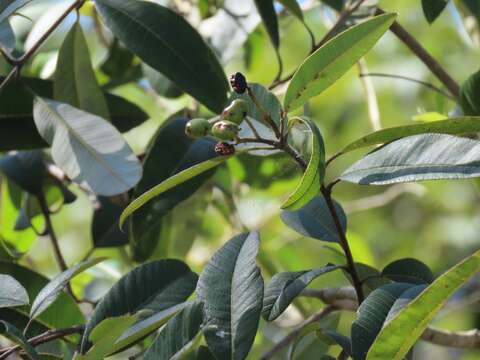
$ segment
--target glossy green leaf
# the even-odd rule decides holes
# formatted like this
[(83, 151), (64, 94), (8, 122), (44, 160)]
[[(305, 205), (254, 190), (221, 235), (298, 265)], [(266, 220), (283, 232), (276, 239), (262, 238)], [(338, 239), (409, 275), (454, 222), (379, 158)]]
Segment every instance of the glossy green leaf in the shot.
[(91, 226), (91, 231), (93, 244), (95, 248), (114, 247), (126, 245), (128, 242), (128, 234), (121, 231), (118, 227), (118, 220), (124, 208), (124, 207), (119, 204), (109, 197), (97, 197), (98, 204), (95, 208)]
[(41, 151), (22, 151), (20, 152), (12, 152), (0, 158), (0, 171), (21, 188), (30, 193), (38, 196), (42, 191), (45, 179), (46, 171), (46, 165)]
[(90, 58), (90, 54), (84, 34), (80, 25), (77, 21), (67, 35), (59, 51), (54, 84), (54, 99), (60, 102), (66, 103), (71, 105), (86, 112), (97, 115), (105, 119), (109, 119), (110, 117), (107, 104), (104, 96), (97, 82), (92, 66)]
[(460, 100), (460, 104), (465, 115), (474, 116), (480, 115), (480, 70), (470, 76), (461, 87)]
[[(29, 87), (38, 95), (47, 98), (53, 98), (53, 81), (22, 77), (20, 81), (11, 81), (0, 93), (0, 132), (0, 151), (39, 148), (47, 147), (48, 145), (38, 133), (33, 120), (33, 95), (26, 89), (25, 85)], [(104, 92), (107, 102), (112, 123), (119, 131), (124, 132), (129, 130), (141, 124), (148, 118), (147, 114), (135, 105), (118, 96)], [(0, 76), (0, 82), (4, 78)]]
[(325, 173), (325, 149), (323, 139), (318, 128), (314, 122), (305, 117), (295, 117), (292, 122), (299, 122), (307, 126), (311, 133), (311, 153), (306, 170), (305, 170), (299, 183), (294, 191), (281, 206), (282, 209), (293, 210), (297, 210), (306, 204), (315, 197), (320, 189), (320, 185), (323, 181)]
[(394, 281), (398, 282), (413, 283), (417, 284), (430, 283), (434, 280), (434, 276), (432, 272), (428, 266), (418, 260), (411, 258), (403, 258), (395, 261), (387, 265), (382, 271), (382, 275)]
[(141, 164), (129, 146), (115, 127), (105, 120), (97, 116), (85, 112), (63, 103), (36, 97), (34, 105), (34, 120), (40, 134), (52, 147), (52, 157), (55, 163), (74, 181), (95, 193), (108, 196), (122, 193), (133, 187), (140, 180), (142, 173)]
[[(295, 211), (283, 211), (281, 214), (282, 221), (288, 226), (297, 232), (302, 235), (320, 240), (332, 242), (340, 242), (336, 226), (323, 196), (317, 195), (308, 203), (300, 209)], [(347, 222), (345, 213), (340, 205), (334, 201), (334, 204), (342, 227), (346, 232)]]
[(144, 360), (178, 360), (184, 358), (191, 350), (197, 338), (199, 337), (203, 320), (203, 303), (195, 302), (185, 308), (169, 321), (165, 327), (160, 332), (152, 344), (145, 353)]
[[(377, 335), (381, 330), (385, 320), (391, 308), (395, 302), (401, 295), (405, 291), (415, 285), (404, 283), (391, 283), (383, 286), (373, 291), (364, 301), (360, 306), (358, 310), (358, 318), (353, 322), (351, 330), (352, 345), (353, 359), (358, 360), (365, 360), (368, 352)], [(382, 359), (390, 359), (388, 356)]]
[(416, 297), (424, 290), (427, 288), (428, 284), (421, 284), (413, 286), (406, 290), (396, 299), (387, 316), (384, 323), (384, 326), (391, 320)]
[(4, 274), (0, 274), (0, 285), (1, 283), (0, 292), (0, 308), (20, 306), (29, 304), (29, 298), (27, 293), (25, 289), (19, 282), (9, 275)]
[(12, 52), (15, 47), (15, 36), (13, 32), (13, 30), (8, 20), (4, 20), (6, 21), (0, 22), (0, 48), (7, 52), (8, 53)]
[(204, 302), (205, 319), (204, 336), (209, 348), (217, 359), (229, 359), (242, 360), (246, 358), (253, 343), (257, 330), (262, 309), (263, 290), (263, 280), (259, 269), (256, 264), (256, 257), (259, 245), (259, 233), (246, 233), (237, 236), (228, 241), (222, 248), (215, 253), (201, 274), (199, 280), (197, 291), (200, 300)]
[(13, 325), (3, 320), (0, 320), (2, 327), (0, 334), (4, 334), (6, 336), (10, 338), (15, 342), (19, 344), (26, 353), (30, 359), (37, 360), (41, 359), (37, 353), (34, 347), (29, 344), (28, 341), (19, 329), (18, 329)]
[(148, 81), (150, 85), (157, 94), (167, 98), (177, 98), (183, 94), (182, 90), (176, 86), (173, 82), (164, 75), (146, 64), (142, 64), (142, 69), (143, 73)]
[(321, 93), (347, 72), (354, 64), (368, 52), (388, 29), (394, 21), (396, 16), (395, 14), (384, 14), (373, 18), (350, 28), (333, 38), (307, 58), (299, 68), (294, 75), (287, 90), (284, 101), (285, 110), (288, 112), (297, 108), (305, 104), (308, 99)]
[[(157, 312), (168, 309), (185, 301), (195, 289), (197, 277), (186, 264), (178, 260), (167, 259), (144, 264), (136, 268), (118, 281), (102, 299), (96, 307), (87, 325), (83, 336), (81, 350), (83, 354), (89, 348), (88, 339), (93, 328), (106, 318), (124, 315), (129, 313), (131, 314), (141, 310), (150, 310)], [(150, 332), (156, 330), (151, 328)]]
[(279, 317), (294, 300), (309, 284), (311, 282), (319, 276), (338, 269), (340, 267), (329, 264), (324, 267), (310, 270), (294, 272), (286, 272), (275, 274), (266, 287), (263, 302), (262, 317), (268, 321), (272, 321)]
[(120, 227), (122, 227), (128, 216), (129, 216), (143, 206), (143, 205), (157, 196), (205, 172), (216, 167), (230, 158), (230, 156), (220, 156), (200, 163), (181, 171), (165, 180), (144, 193), (129, 204), (123, 212), (120, 218)]
[(95, 0), (96, 5), (106, 24), (121, 41), (147, 64), (165, 75), (178, 86), (201, 102), (214, 112), (221, 112), (227, 100), (228, 82), (221, 66), (211, 49), (207, 46), (196, 30), (182, 17), (170, 9), (151, 2), (140, 1), (130, 2), (120, 2), (113, 0)]
[(297, 1), (298, 0), (276, 0), (280, 3), (294, 15), (298, 18), (298, 19), (303, 20), (303, 13), (301, 8)]
[(258, 11), (266, 28), (273, 45), (277, 49), (279, 48), (280, 42), (278, 23), (277, 15), (274, 6), (274, 0), (254, 0), (254, 2)]
[(409, 136), (427, 133), (434, 133), (458, 135), (480, 132), (480, 117), (457, 117), (438, 121), (386, 128), (367, 135), (345, 146), (340, 152), (342, 154), (365, 147), (379, 144), (383, 144)]
[(435, 315), (445, 304), (452, 295), (474, 275), (480, 271), (480, 250), (479, 250), (449, 270), (437, 279), (385, 325), (378, 335), (368, 354), (367, 360), (377, 360), (384, 359), (401, 360), (407, 353), (421, 335), (429, 323)]
[[(202, 162), (216, 157), (215, 148), (215, 141), (205, 138), (194, 140), (185, 135), (185, 125), (189, 119), (175, 115), (164, 123), (156, 133), (148, 147), (144, 163), (144, 174), (141, 180), (134, 190), (133, 196), (137, 198), (163, 181), (185, 169)], [(162, 234), (162, 229), (165, 215), (180, 203), (188, 198), (198, 190), (206, 180), (213, 176), (215, 169), (203, 173), (156, 197), (144, 205), (132, 215), (130, 233), (130, 246), (134, 260), (143, 262), (152, 256)]]
[(347, 181), (364, 185), (379, 185), (403, 182), (410, 182), (426, 180), (447, 179), (459, 179), (480, 177), (480, 142), (475, 140), (441, 134), (423, 134), (408, 137), (392, 142), (369, 154), (354, 164), (343, 173), (340, 178)]
[(70, 280), (77, 275), (104, 260), (102, 257), (97, 259), (92, 259), (81, 262), (66, 270), (55, 277), (39, 292), (31, 306), (30, 312), (30, 316), (32, 319), (37, 317), (51, 305), (54, 303)]
[(422, 0), (422, 7), (425, 17), (430, 24), (434, 22), (441, 13), (442, 13), (446, 6), (448, 2), (448, 0)]
[[(275, 95), (262, 85), (257, 83), (249, 83), (250, 89), (258, 104), (255, 104), (247, 93), (241, 94), (234, 94), (232, 98), (240, 98), (246, 101), (248, 106), (248, 116), (258, 121), (263, 124), (269, 125), (265, 120), (265, 112), (269, 115), (278, 126), (280, 124), (282, 111), (283, 111), (281, 103)], [(256, 105), (260, 105), (261, 109)]]

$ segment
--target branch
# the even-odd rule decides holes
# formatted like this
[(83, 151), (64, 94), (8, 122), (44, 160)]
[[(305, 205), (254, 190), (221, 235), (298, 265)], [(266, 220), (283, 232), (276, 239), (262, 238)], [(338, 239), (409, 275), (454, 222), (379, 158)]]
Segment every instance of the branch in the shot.
[[(452, 331), (437, 329), (429, 326), (424, 332), (421, 337), (422, 340), (441, 346), (445, 346), (452, 347), (470, 349), (480, 349), (480, 330), (476, 329), (465, 331)], [(356, 294), (354, 288), (350, 287), (344, 287), (340, 288), (306, 289), (302, 292), (302, 296), (316, 298), (328, 305), (332, 306), (340, 310), (355, 311), (357, 310), (358, 304)]]

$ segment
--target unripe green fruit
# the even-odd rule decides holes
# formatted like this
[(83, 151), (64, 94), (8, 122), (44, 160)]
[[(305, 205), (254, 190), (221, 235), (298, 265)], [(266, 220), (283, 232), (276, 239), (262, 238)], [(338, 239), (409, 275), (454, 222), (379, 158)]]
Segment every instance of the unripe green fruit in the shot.
[(217, 122), (216, 122), (213, 126), (211, 130), (212, 135), (217, 138), (225, 141), (234, 140), (237, 136), (238, 133), (240, 129), (239, 129), (238, 125), (232, 122), (224, 120), (221, 121)]
[(210, 124), (207, 119), (201, 118), (196, 118), (191, 120), (187, 123), (185, 127), (185, 131), (186, 135), (192, 138), (197, 138), (201, 137), (206, 136), (210, 128)]
[(222, 113), (222, 117), (224, 120), (232, 122), (236, 124), (240, 124), (247, 115), (248, 105), (246, 101), (242, 99), (235, 99)]

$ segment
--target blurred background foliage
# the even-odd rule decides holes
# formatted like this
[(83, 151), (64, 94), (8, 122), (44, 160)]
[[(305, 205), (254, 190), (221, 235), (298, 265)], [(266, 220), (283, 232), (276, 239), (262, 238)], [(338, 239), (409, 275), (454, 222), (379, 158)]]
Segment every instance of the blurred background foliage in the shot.
[[(262, 240), (259, 260), (266, 280), (276, 271), (292, 271), (321, 266), (338, 258), (335, 246), (302, 237), (285, 226), (279, 218), (279, 205), (298, 180), (299, 170), (287, 158), (278, 155), (267, 158), (244, 156), (230, 160), (193, 196), (179, 205), (164, 218), (161, 240), (151, 259), (170, 257), (183, 259), (196, 271), (200, 271), (214, 251), (230, 237), (246, 228), (260, 231)], [(348, 236), (355, 260), (380, 268), (400, 257), (415, 257), (427, 264), (438, 275), (478, 248), (480, 228), (480, 194), (478, 181), (441, 181), (383, 187), (363, 187), (340, 182), (333, 194), (348, 212)], [(112, 35), (99, 27), (94, 8), (88, 4), (81, 9), (81, 24), (85, 32), (98, 79), (104, 87), (140, 106), (149, 116), (148, 120), (124, 135), (137, 154), (142, 154), (156, 130), (171, 115), (186, 107), (206, 116), (212, 115), (187, 96), (178, 96), (180, 92), (140, 64), (139, 60), (117, 43), (112, 41)], [(249, 1), (225, 1), (225, 6), (240, 17), (236, 18), (221, 10), (204, 19), (190, 1), (155, 1), (177, 7), (219, 52), (227, 74), (242, 70), (249, 82), (269, 84), (277, 72), (276, 56), (257, 14), (248, 15)], [(478, 25), (463, 3), (451, 1), (440, 17), (431, 26), (423, 17), (420, 0), (385, 1), (378, 1), (383, 10), (398, 12), (398, 21), (461, 83), (480, 68), (480, 55)], [(316, 121), (324, 136), (328, 155), (332, 155), (348, 143), (372, 131), (363, 84), (357, 66), (319, 97), (313, 98), (303, 110)], [(372, 81), (376, 93), (382, 127), (414, 123), (419, 115), (429, 112), (445, 114), (456, 112), (455, 103), (415, 83), (391, 78), (367, 77), (362, 80)], [(9, 251), (26, 253), (19, 261), (50, 277), (58, 271), (49, 243), (31, 229), (13, 231), (19, 210), (15, 204), (16, 186), (4, 179), (1, 183), (0, 235)], [(89, 254), (92, 247), (91, 223), (96, 202), (72, 186), (79, 199), (64, 207), (52, 217), (62, 251), (69, 264), (76, 263)], [(407, 76), (441, 86), (429, 71), (394, 35), (387, 33), (366, 57), (363, 72), (383, 73)], [(98, 299), (123, 274), (135, 265), (130, 258), (128, 247), (94, 250), (95, 256), (106, 256), (110, 259), (73, 280), (74, 291), (92, 300)], [(17, 46), (29, 46), (70, 1), (38, 0), (21, 10), (28, 18), (15, 16), (11, 23), (17, 38)], [(282, 55), (286, 73), (294, 70), (310, 51), (310, 39), (302, 24), (279, 7)], [(322, 306), (318, 301), (301, 299), (276, 324), (262, 322), (251, 357), (256, 358), (283, 335), (306, 314)], [(480, 327), (478, 279), (464, 289), (473, 300), (460, 309), (452, 304), (432, 324), (452, 331)], [(49, 79), (54, 71), (58, 48), (75, 19), (73, 13), (44, 45), (24, 70), (25, 75)], [(336, 11), (319, 1), (302, 1), (306, 21), (318, 40), (335, 21)], [(418, 358), (453, 359), (479, 359), (480, 352), (437, 347), (421, 342), (416, 351)], [(363, 154), (358, 150), (336, 161), (327, 175), (332, 178)], [(331, 273), (312, 285), (336, 287), (348, 284), (341, 274)], [(346, 333), (354, 315), (346, 313), (339, 320), (341, 332)], [(304, 341), (303, 359), (312, 359), (308, 342)], [(42, 228), (42, 220), (40, 216), (34, 219), (35, 227)], [(7, 68), (0, 58), (0, 73), (5, 75)], [(280, 87), (274, 91), (282, 98), (284, 89)], [(242, 30), (235, 25), (239, 20), (244, 24)], [(7, 256), (0, 248), (0, 257)]]

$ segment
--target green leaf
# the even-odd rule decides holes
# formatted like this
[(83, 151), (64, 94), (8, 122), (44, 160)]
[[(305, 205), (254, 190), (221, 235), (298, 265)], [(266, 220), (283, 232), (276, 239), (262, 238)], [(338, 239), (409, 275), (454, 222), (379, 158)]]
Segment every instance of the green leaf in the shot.
[(480, 250), (479, 250), (452, 268), (435, 280), (435, 281), (388, 322), (379, 333), (368, 354), (367, 360), (386, 359), (401, 360), (407, 353), (421, 335), (435, 315), (444, 305), (453, 294), (474, 275), (480, 271)]
[(175, 12), (167, 8), (151, 2), (140, 1), (130, 2), (120, 2), (113, 0), (95, 0), (96, 5), (106, 24), (121, 41), (147, 64), (165, 75), (178, 86), (215, 112), (221, 112), (227, 100), (228, 83), (223, 70), (213, 52), (205, 43), (199, 34), (188, 22)]
[(320, 1), (326, 4), (335, 10), (339, 12), (343, 9), (345, 1), (343, 0), (322, 0)]
[(150, 85), (157, 94), (167, 98), (172, 98), (172, 99), (180, 97), (183, 93), (181, 89), (180, 89), (170, 80), (166, 76), (144, 63), (143, 62), (142, 67), (143, 73), (148, 81)]
[(191, 350), (197, 338), (199, 337), (203, 320), (203, 303), (195, 302), (185, 308), (169, 321), (165, 327), (160, 332), (152, 344), (148, 349), (144, 355), (144, 360), (178, 360), (184, 358)]
[(480, 132), (480, 117), (459, 117), (444, 120), (387, 128), (366, 135), (344, 147), (340, 152), (341, 155), (351, 151), (372, 145), (383, 144), (406, 137), (419, 134), (430, 133), (434, 133), (458, 135)]
[(395, 261), (387, 265), (382, 271), (382, 275), (394, 281), (399, 282), (412, 283), (419, 284), (430, 283), (434, 280), (434, 276), (432, 272), (428, 266), (418, 260), (411, 258), (403, 258)]
[(263, 280), (255, 259), (258, 252), (259, 242), (259, 233), (246, 233), (237, 236), (228, 241), (222, 248), (215, 253), (201, 274), (199, 280), (197, 291), (200, 300), (204, 302), (205, 321), (204, 336), (209, 348), (217, 359), (226, 359), (242, 360), (246, 358), (253, 343), (257, 330), (262, 309), (263, 290)]
[(279, 48), (280, 42), (278, 23), (277, 15), (274, 6), (273, 0), (254, 0), (257, 9), (267, 30), (269, 36), (273, 45), (277, 49)]
[(50, 281), (39, 293), (36, 297), (30, 309), (30, 317), (33, 319), (37, 317), (51, 305), (54, 303), (70, 280), (77, 275), (104, 260), (102, 257), (97, 259), (92, 259), (81, 262), (59, 274)]
[(203, 162), (181, 171), (160, 183), (141, 195), (130, 203), (123, 212), (119, 221), (120, 227), (122, 227), (128, 216), (129, 216), (149, 201), (159, 195), (209, 170), (214, 168), (229, 159), (232, 156), (221, 156)]
[(30, 359), (40, 360), (40, 356), (37, 353), (34, 347), (29, 344), (28, 341), (19, 329), (18, 329), (13, 325), (5, 321), (1, 320), (0, 319), (0, 323), (3, 328), (0, 334), (4, 334), (15, 342), (19, 344), (26, 353)]
[[(53, 82), (34, 78), (27, 78), (23, 77), (18, 81), (12, 80), (0, 93), (0, 107), (2, 110), (0, 114), (0, 151), (39, 148), (49, 146), (38, 133), (33, 120), (33, 96), (26, 88), (26, 86), (30, 87), (33, 92), (45, 98), (53, 98)], [(149, 117), (140, 108), (120, 97), (104, 92), (104, 96), (106, 97), (112, 124), (121, 132), (125, 132), (143, 123)], [(0, 75), (0, 82), (4, 79)]]
[(284, 101), (285, 111), (289, 112), (305, 104), (308, 99), (321, 93), (347, 72), (353, 65), (369, 51), (394, 22), (396, 14), (384, 14), (373, 18), (350, 28), (333, 38), (307, 58), (299, 68), (294, 75), (287, 90)]
[(480, 70), (470, 76), (461, 87), (460, 98), (460, 104), (465, 115), (475, 116), (480, 115)]
[(317, 336), (324, 339), (326, 338), (330, 340), (332, 342), (340, 346), (347, 356), (352, 356), (352, 349), (351, 340), (347, 337), (334, 331), (330, 330), (322, 329), (318, 329), (317, 332)]
[(77, 21), (68, 33), (59, 51), (54, 84), (54, 99), (60, 102), (66, 103), (71, 105), (86, 112), (97, 115), (105, 119), (109, 119), (110, 117), (107, 104), (104, 96), (98, 84), (93, 70), (89, 51), (83, 31), (79, 23)]
[(297, 2), (296, 0), (276, 0), (280, 3), (287, 9), (295, 16), (300, 20), (303, 21), (303, 13), (301, 8)]
[(9, 17), (15, 12), (19, 9), (27, 4), (33, 0), (3, 0), (0, 4), (0, 23), (2, 22)]
[(448, 0), (422, 0), (422, 7), (425, 17), (430, 24), (434, 22), (438, 16), (442, 13), (446, 6), (448, 2)]
[(248, 116), (264, 124), (269, 125), (265, 119), (265, 112), (270, 115), (274, 122), (279, 125), (281, 121), (281, 115), (283, 110), (280, 102), (276, 96), (265, 87), (263, 85), (256, 83), (248, 83), (250, 89), (261, 108), (258, 107), (247, 93), (239, 94), (234, 93), (233, 98), (240, 98), (246, 101), (248, 106)]
[(8, 53), (12, 52), (14, 50), (15, 46), (15, 36), (13, 32), (13, 30), (8, 20), (4, 20), (6, 21), (0, 22), (0, 48), (1, 48)]
[[(404, 283), (391, 283), (383, 286), (373, 291), (364, 301), (360, 306), (358, 310), (358, 318), (353, 322), (351, 330), (353, 359), (358, 360), (365, 360), (369, 349), (373, 343), (377, 335), (380, 331), (387, 316), (396, 299), (400, 297), (402, 293), (415, 285)], [(382, 359), (390, 359), (388, 356)]]
[(12, 277), (4, 274), (0, 274), (0, 284), (3, 284), (0, 288), (0, 308), (20, 306), (29, 304), (29, 298), (27, 293), (24, 287), (16, 280)]
[[(119, 280), (102, 299), (96, 307), (87, 325), (82, 340), (81, 350), (83, 354), (89, 347), (87, 340), (92, 329), (104, 319), (133, 313), (144, 309), (159, 312), (163, 310), (167, 310), (173, 306), (185, 301), (195, 289), (197, 277), (186, 264), (178, 260), (166, 260), (156, 261), (139, 266)], [(151, 328), (150, 332), (156, 330)]]
[(46, 172), (46, 167), (42, 151), (23, 151), (8, 154), (0, 158), (0, 170), (12, 181), (24, 190), (32, 194), (37, 195), (42, 193)]
[(91, 227), (92, 240), (95, 248), (114, 247), (122, 246), (128, 244), (128, 234), (121, 231), (118, 227), (118, 220), (125, 206), (121, 206), (112, 199), (108, 197), (101, 197), (97, 197), (98, 205), (94, 211)]
[(404, 182), (410, 182), (426, 180), (471, 178), (480, 176), (480, 141), (440, 134), (423, 134), (408, 137), (392, 142), (369, 154), (354, 164), (343, 173), (340, 178), (347, 181), (364, 185), (380, 185)]
[(316, 196), (320, 188), (320, 184), (323, 183), (325, 172), (325, 149), (323, 139), (318, 128), (314, 122), (305, 117), (296, 117), (291, 120), (291, 123), (300, 122), (308, 126), (311, 133), (311, 155), (306, 169), (296, 189), (281, 206), (282, 209), (293, 210), (297, 210), (306, 204)]
[[(300, 209), (295, 211), (283, 211), (281, 214), (282, 221), (288, 226), (297, 232), (302, 235), (320, 240), (331, 242), (340, 242), (336, 226), (323, 196), (317, 195), (308, 203)], [(341, 206), (334, 200), (334, 205), (343, 229), (346, 231), (347, 223), (347, 218)]]
[(69, 178), (95, 193), (108, 196), (122, 193), (130, 189), (140, 180), (142, 172), (141, 164), (119, 132), (107, 121), (97, 116), (82, 111), (66, 104), (36, 97), (34, 104), (34, 120), (40, 134), (52, 147), (52, 157), (54, 161), (66, 174)]
[[(185, 135), (185, 126), (189, 119), (174, 115), (160, 128), (149, 145), (147, 151), (147, 155), (144, 161), (144, 174), (141, 180), (134, 190), (133, 196), (138, 197), (152, 188), (156, 185), (181, 171), (202, 162), (216, 157), (215, 148), (215, 141), (205, 138), (194, 140)], [(177, 205), (191, 196), (214, 174), (215, 168), (199, 175), (160, 195), (140, 208), (132, 216), (130, 246), (134, 260), (143, 262), (152, 256), (162, 234), (163, 217)]]
[(311, 282), (319, 276), (335, 270), (339, 268), (339, 266), (329, 264), (324, 267), (310, 270), (294, 272), (286, 272), (275, 274), (268, 284), (265, 290), (265, 295), (263, 301), (262, 315), (265, 320), (272, 321), (279, 317), (294, 300), (309, 284)]

